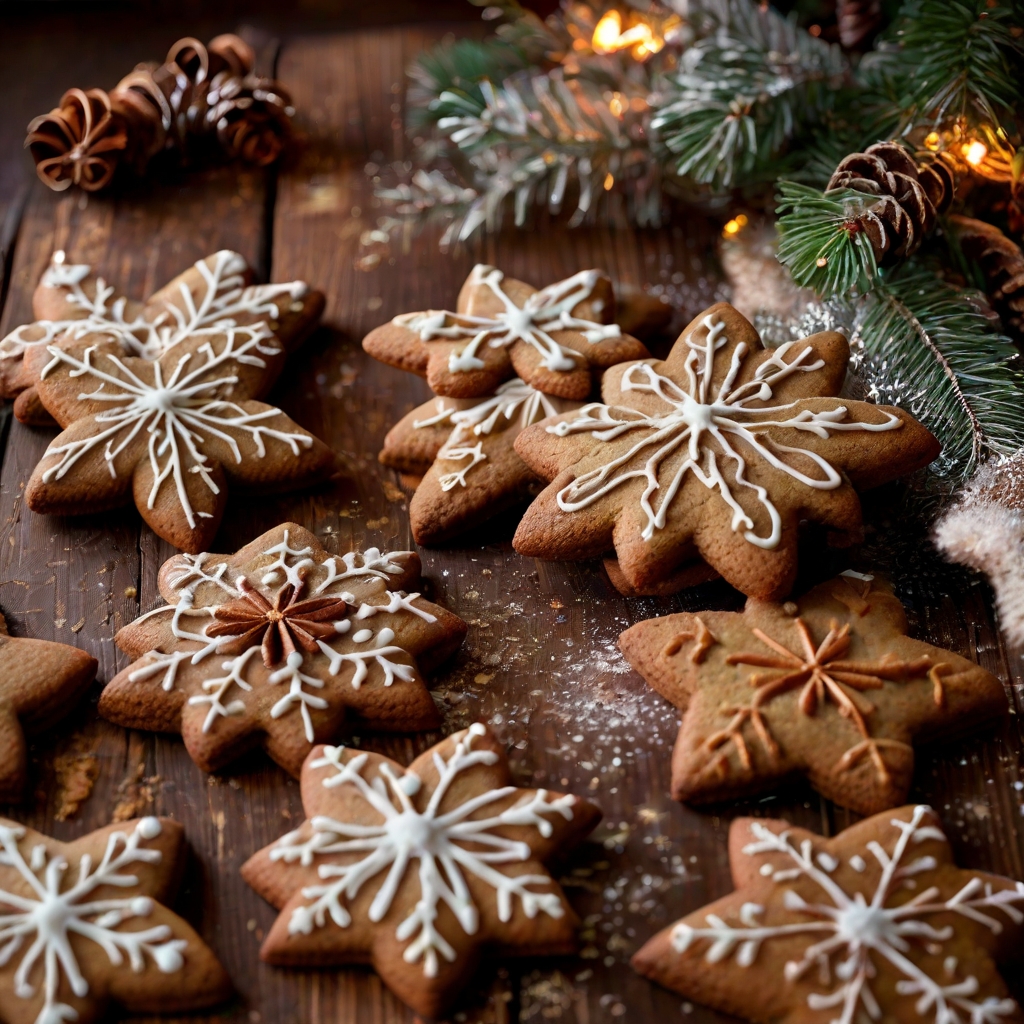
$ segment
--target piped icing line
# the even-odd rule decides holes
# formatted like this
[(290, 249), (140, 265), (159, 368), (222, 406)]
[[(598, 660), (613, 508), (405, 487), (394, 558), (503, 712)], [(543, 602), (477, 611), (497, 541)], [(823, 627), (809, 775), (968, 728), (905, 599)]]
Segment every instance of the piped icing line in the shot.
[[(731, 529), (759, 548), (774, 549), (781, 539), (782, 519), (766, 488), (747, 479), (747, 462), (736, 441), (769, 465), (804, 485), (820, 491), (840, 487), (843, 477), (824, 457), (810, 450), (772, 440), (772, 431), (794, 429), (826, 440), (832, 433), (856, 431), (879, 432), (901, 428), (902, 420), (886, 411), (878, 424), (849, 420), (846, 406), (818, 412), (800, 408), (798, 402), (750, 407), (749, 402), (770, 403), (774, 385), (794, 374), (812, 372), (824, 366), (823, 360), (809, 361), (814, 351), (808, 346), (789, 356), (800, 342), (788, 342), (775, 349), (745, 384), (735, 384), (749, 349), (745, 343), (736, 344), (725, 377), (716, 390), (713, 384), (716, 353), (726, 346), (725, 323), (708, 315), (701, 321), (707, 332), (703, 343), (686, 338), (685, 387), (655, 371), (648, 361), (631, 364), (622, 376), (621, 391), (654, 395), (667, 406), (661, 415), (647, 415), (631, 408), (592, 403), (583, 407), (575, 418), (549, 426), (547, 431), (561, 437), (583, 432), (604, 443), (638, 430), (645, 433), (625, 453), (577, 477), (557, 493), (557, 504), (564, 513), (582, 510), (634, 478), (646, 482), (639, 502), (646, 519), (641, 535), (648, 540), (665, 527), (670, 506), (689, 473), (709, 490), (717, 491), (732, 510)], [(755, 532), (755, 523), (732, 490), (736, 487), (753, 496), (772, 524), (767, 536)], [(682, 452), (684, 456), (665, 485), (660, 479), (661, 464)], [(787, 455), (809, 460), (821, 475), (810, 475), (786, 460)], [(784, 419), (773, 419), (770, 415), (800, 409)], [(732, 482), (723, 473), (725, 466), (732, 466)]]
[(78, 959), (81, 939), (101, 948), (114, 967), (140, 973), (151, 961), (161, 973), (172, 974), (182, 970), (187, 940), (174, 938), (171, 926), (162, 924), (147, 928), (119, 930), (124, 922), (150, 917), (156, 904), (151, 897), (138, 893), (117, 898), (91, 899), (97, 889), (110, 886), (122, 892), (139, 886), (139, 877), (124, 870), (133, 864), (153, 864), (161, 861), (161, 851), (144, 845), (161, 834), (162, 826), (155, 816), (141, 819), (130, 833), (118, 830), (109, 836), (102, 860), (94, 867), (88, 855), (81, 858), (76, 879), (66, 885), (67, 862), (61, 856), (51, 856), (43, 844), (35, 845), (26, 859), (21, 847), (26, 829), (0, 824), (0, 877), (11, 868), (22, 883), (17, 893), (0, 888), (0, 967), (7, 967), (21, 954), (13, 980), (13, 997), (26, 1000), (36, 997), (41, 973), (43, 1004), (34, 1024), (58, 1024), (78, 1019), (77, 1011), (59, 999), (62, 976), (75, 996), (83, 999), (91, 990)]
[(284, 835), (270, 851), (271, 860), (310, 866), (320, 858), (338, 854), (358, 857), (344, 864), (319, 862), (318, 874), (325, 884), (305, 887), (301, 894), (310, 903), (294, 908), (289, 923), (290, 934), (309, 934), (331, 921), (342, 929), (351, 925), (351, 903), (366, 883), (388, 871), (367, 912), (370, 922), (380, 922), (388, 912), (399, 888), (415, 862), (421, 898), (396, 928), (397, 940), (408, 943), (402, 955), (407, 963), (423, 962), (425, 977), (436, 977), (441, 957), (453, 963), (457, 953), (438, 928), (439, 904), (447, 906), (466, 935), (477, 933), (480, 914), (466, 881), (467, 873), (494, 890), (499, 920), (510, 921), (516, 899), (531, 920), (540, 912), (557, 919), (565, 913), (558, 894), (532, 889), (553, 884), (549, 875), (504, 873), (494, 865), (522, 863), (532, 856), (528, 844), (506, 838), (499, 830), (509, 826), (534, 828), (541, 837), (552, 836), (552, 816), (572, 820), (575, 796), (550, 797), (546, 789), (528, 793), (510, 807), (481, 818), (477, 812), (511, 796), (517, 788), (506, 786), (468, 796), (442, 814), (441, 804), (456, 778), (477, 765), (493, 766), (499, 758), (494, 751), (473, 749), (474, 740), (486, 733), (483, 726), (476, 723), (465, 732), (447, 761), (435, 752), (434, 759), (439, 778), (425, 809), (419, 812), (412, 799), (423, 788), (424, 780), (411, 771), (396, 775), (387, 763), (381, 765), (376, 776), (368, 779), (367, 754), (329, 746), (309, 767), (328, 770), (321, 780), (326, 789), (345, 786), (380, 818), (380, 824), (355, 824), (320, 815), (311, 819), (312, 834), (306, 839), (300, 830)]
[[(796, 982), (813, 973), (822, 985), (839, 982), (830, 993), (809, 993), (806, 1003), (811, 1010), (839, 1010), (832, 1024), (854, 1024), (862, 1013), (872, 1020), (881, 1020), (882, 1012), (872, 986), (878, 973), (873, 958), (884, 960), (901, 976), (895, 987), (899, 995), (917, 997), (910, 1004), (921, 1019), (931, 1016), (933, 1024), (996, 1024), (1017, 1011), (1012, 998), (973, 1000), (980, 984), (973, 975), (957, 978), (956, 961), (944, 960), (945, 984), (931, 977), (907, 955), (913, 942), (927, 942), (932, 959), (940, 955), (944, 944), (954, 937), (954, 927), (929, 923), (933, 915), (961, 915), (999, 935), (1004, 926), (996, 911), (1018, 926), (1024, 921), (1024, 882), (1000, 891), (975, 876), (949, 899), (940, 899), (940, 889), (917, 880), (939, 866), (934, 856), (911, 857), (914, 845), (930, 840), (947, 842), (942, 830), (924, 822), (931, 808), (916, 806), (909, 821), (891, 818), (896, 837), (890, 848), (874, 840), (847, 861), (856, 874), (864, 874), (872, 857), (882, 870), (874, 892), (847, 891), (835, 876), (841, 862), (823, 851), (816, 854), (810, 840), (795, 847), (787, 830), (777, 833), (761, 822), (751, 822), (752, 842), (742, 848), (743, 856), (780, 855), (782, 862), (765, 860), (759, 872), (779, 884), (804, 880), (817, 888), (819, 900), (811, 903), (791, 888), (784, 892), (784, 908), (796, 918), (785, 923), (761, 924), (766, 908), (750, 902), (741, 906), (738, 925), (728, 923), (716, 914), (707, 914), (704, 928), (681, 923), (670, 934), (674, 951), (683, 954), (695, 943), (708, 943), (704, 958), (711, 965), (732, 957), (741, 969), (754, 965), (763, 945), (804, 935), (810, 940), (799, 959), (787, 962), (782, 973), (787, 982)], [(892, 898), (913, 889), (913, 898)]]
[(551, 398), (517, 377), (500, 386), (494, 395), (469, 408), (460, 410), (447, 406), (439, 399), (440, 411), (432, 417), (412, 422), (415, 430), (449, 421), (454, 428), (435, 459), (450, 462), (469, 460), (468, 464), (458, 469), (441, 475), (438, 482), (445, 493), (458, 486), (467, 487), (466, 475), (477, 465), (487, 460), (481, 441), (471, 445), (473, 439), (487, 436), (518, 416), (518, 427), (522, 429), (549, 416), (556, 415), (559, 410)]
[[(284, 414), (272, 406), (259, 412), (247, 412), (241, 405), (223, 398), (224, 391), (238, 382), (233, 363), (265, 367), (264, 357), (280, 350), (264, 346), (262, 338), (244, 337), (239, 345), (235, 328), (226, 328), (220, 333), (226, 337), (218, 352), (209, 343), (181, 357), (165, 382), (163, 364), (153, 361), (154, 384), (147, 384), (117, 356), (89, 346), (80, 358), (53, 345), (47, 349), (52, 358), (41, 373), (44, 379), (60, 365), (69, 366), (71, 377), (84, 377), (98, 384), (94, 391), (80, 393), (77, 400), (108, 403), (111, 407), (91, 416), (101, 429), (91, 436), (48, 447), (44, 458), (57, 458), (41, 475), (44, 483), (63, 478), (82, 457), (102, 446), (103, 458), (112, 479), (117, 477), (116, 459), (139, 436), (148, 437), (148, 453), (153, 479), (146, 506), (152, 510), (164, 481), (173, 480), (178, 501), (190, 528), (195, 529), (197, 518), (210, 518), (210, 513), (194, 511), (185, 486), (185, 473), (195, 473), (212, 494), (220, 493), (202, 445), (214, 437), (227, 445), (236, 463), (243, 461), (236, 432), (252, 442), (257, 458), (265, 458), (268, 441), (281, 444), (296, 455), (314, 443), (308, 434), (274, 428), (266, 422)], [(192, 465), (186, 470), (183, 453)]]
[[(202, 278), (206, 290), (197, 298), (183, 281), (179, 284), (181, 307), (167, 302), (159, 313), (141, 312), (130, 319), (126, 318), (127, 298), (114, 296), (114, 288), (97, 277), (94, 297), (90, 297), (81, 284), (92, 271), (89, 265), (67, 263), (64, 251), (57, 250), (41, 279), (43, 287), (66, 289), (66, 302), (83, 315), (59, 320), (40, 320), (14, 328), (0, 343), (0, 360), (21, 359), (29, 348), (48, 345), (65, 336), (75, 340), (89, 334), (102, 334), (120, 343), (124, 354), (155, 359), (186, 338), (196, 336), (217, 337), (228, 327), (261, 342), (274, 338), (274, 326), (285, 309), (291, 311), (308, 292), (308, 286), (302, 281), (244, 286), (245, 262), (239, 254), (226, 249), (216, 252), (212, 269), (203, 259), (193, 265)], [(237, 322), (239, 317), (258, 318), (242, 326)]]
[[(432, 624), (437, 616), (415, 604), (421, 595), (383, 591), (372, 596), (383, 604), (364, 602), (340, 585), (382, 581), (405, 572), (398, 559), (410, 552), (382, 552), (377, 548), (314, 560), (312, 547), (293, 547), (287, 529), (281, 540), (259, 553), (273, 559), (258, 569), (259, 586), (270, 590), (269, 599), (251, 581), (224, 562), (211, 564), (210, 554), (178, 555), (181, 565), (169, 582), (179, 595), (177, 601), (147, 612), (136, 623), (157, 615), (170, 615), (170, 629), (176, 640), (198, 645), (194, 649), (148, 652), (129, 676), (130, 683), (159, 679), (165, 693), (174, 690), (181, 664), (198, 665), (208, 658), (229, 654), (219, 665), (222, 673), (203, 680), (203, 693), (190, 696), (188, 705), (207, 709), (202, 731), (208, 734), (221, 719), (246, 713), (245, 700), (228, 696), (234, 691), (253, 692), (250, 671), (262, 649), (270, 687), (288, 684), (270, 712), (275, 721), (298, 707), (307, 741), (315, 742), (310, 709), (323, 710), (330, 705), (318, 692), (325, 686), (324, 670), (313, 669), (313, 659), (321, 655), (327, 658), (326, 673), (336, 677), (346, 665), (354, 669), (349, 685), (358, 690), (374, 665), (383, 673), (383, 686), (412, 681), (416, 674), (408, 651), (393, 643), (396, 633), (390, 626), (353, 628), (353, 623), (406, 612)], [(219, 604), (195, 607), (196, 591), (203, 583), (217, 588), (227, 600)], [(288, 634), (292, 642), (280, 642), (280, 657), (268, 656), (265, 630), (273, 628)], [(308, 578), (312, 572), (325, 576), (316, 586)], [(232, 649), (248, 637), (251, 645), (240, 651)], [(262, 632), (262, 646), (257, 641), (254, 631)]]
[(503, 271), (478, 263), (471, 273), (468, 284), (472, 287), (489, 289), (501, 302), (505, 309), (491, 316), (478, 316), (443, 310), (398, 315), (392, 322), (416, 332), (422, 341), (471, 339), (467, 345), (449, 356), (449, 371), (454, 373), (482, 369), (486, 366), (477, 353), (485, 343), (492, 348), (505, 348), (520, 340), (532, 347), (540, 354), (543, 367), (552, 372), (568, 372), (576, 369), (583, 356), (574, 350), (558, 343), (549, 333), (561, 330), (576, 330), (591, 344), (598, 344), (606, 339), (622, 336), (618, 324), (604, 324), (572, 316), (571, 311), (581, 302), (589, 298), (602, 275), (598, 270), (586, 270), (534, 292), (520, 308), (502, 288)]

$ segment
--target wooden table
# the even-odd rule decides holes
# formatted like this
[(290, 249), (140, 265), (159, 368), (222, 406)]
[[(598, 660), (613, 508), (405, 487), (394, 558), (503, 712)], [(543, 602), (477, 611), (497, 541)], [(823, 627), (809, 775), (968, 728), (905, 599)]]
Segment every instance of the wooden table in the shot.
[[(403, 156), (403, 69), (441, 30), (405, 29), (293, 38), (280, 49), (277, 73), (292, 93), (308, 136), (302, 155), (276, 174), (226, 168), (137, 185), (108, 198), (32, 188), (20, 216), (0, 334), (31, 318), (31, 293), (54, 249), (62, 248), (141, 297), (192, 262), (221, 247), (237, 249), (271, 280), (304, 279), (327, 293), (326, 323), (288, 370), (275, 397), (292, 416), (344, 455), (351, 476), (314, 493), (258, 500), (232, 499), (215, 549), (228, 552), (286, 518), (309, 526), (333, 552), (368, 546), (411, 548), (406, 493), (375, 461), (386, 429), (428, 394), (423, 381), (369, 360), (358, 345), (365, 331), (397, 313), (450, 302), (471, 265), (480, 259), (541, 284), (589, 266), (605, 267), (622, 283), (667, 286), (692, 313), (714, 290), (713, 229), (694, 215), (661, 232), (599, 230), (508, 232), (476, 242), (461, 254), (441, 257), (431, 233), (365, 261), (359, 240), (379, 216), (364, 167)], [(449, 731), (478, 719), (491, 722), (507, 743), (521, 781), (579, 791), (604, 807), (605, 823), (565, 868), (563, 879), (585, 924), (580, 959), (490, 965), (450, 1019), (469, 1022), (632, 1022), (715, 1019), (631, 973), (628, 956), (655, 928), (731, 889), (724, 848), (728, 823), (738, 813), (772, 814), (831, 834), (852, 819), (802, 785), (750, 802), (697, 811), (677, 805), (665, 795), (677, 714), (630, 670), (615, 647), (618, 634), (632, 622), (672, 610), (740, 606), (739, 595), (720, 583), (667, 600), (624, 599), (611, 589), (599, 564), (540, 563), (518, 557), (510, 548), (513, 520), (505, 517), (451, 548), (421, 552), (434, 596), (471, 623), (464, 649), (432, 681)], [(238, 998), (216, 1015), (188, 1019), (289, 1024), (409, 1022), (415, 1019), (368, 970), (284, 971), (259, 964), (257, 946), (276, 914), (240, 880), (239, 864), (302, 819), (297, 784), (260, 754), (210, 777), (194, 766), (178, 739), (124, 731), (95, 716), (98, 683), (85, 709), (34, 745), (31, 799), (3, 812), (62, 839), (80, 835), (121, 815), (167, 813), (185, 824), (194, 854), (178, 906), (218, 952), (238, 988)], [(868, 501), (868, 518), (885, 544), (815, 563), (821, 571), (888, 559), (917, 634), (979, 661), (1003, 680), (1014, 715), (965, 741), (919, 751), (914, 796), (938, 807), (962, 864), (1024, 878), (1024, 770), (1021, 763), (1024, 664), (1002, 644), (984, 585), (938, 563), (921, 537), (894, 552), (886, 520), (894, 489)], [(76, 644), (97, 656), (103, 682), (127, 662), (111, 641), (118, 628), (159, 603), (155, 573), (173, 550), (141, 525), (135, 511), (75, 519), (43, 518), (23, 507), (23, 487), (53, 433), (10, 423), (6, 432), (0, 489), (0, 602), (14, 633)], [(388, 741), (364, 735), (355, 741), (406, 761), (438, 739), (435, 734)], [(67, 803), (66, 782), (95, 769), (95, 787), (74, 816), (54, 820)]]

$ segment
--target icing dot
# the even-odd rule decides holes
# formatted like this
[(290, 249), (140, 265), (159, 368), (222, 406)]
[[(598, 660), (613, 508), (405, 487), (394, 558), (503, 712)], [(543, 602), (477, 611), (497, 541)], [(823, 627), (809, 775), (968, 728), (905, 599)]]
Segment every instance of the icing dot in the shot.
[(766, 863), (760, 867), (759, 872), (762, 876), (767, 877), (771, 876), (773, 873), (773, 868), (771, 864)]
[(421, 779), (413, 773), (407, 773), (398, 780), (397, 784), (403, 793), (409, 796), (415, 795), (420, 789), (422, 785)]
[(152, 952), (154, 961), (161, 972), (166, 973), (173, 973), (178, 971), (183, 967), (184, 959), (178, 943), (174, 942), (165, 945), (153, 948)]
[(162, 830), (162, 826), (159, 819), (150, 815), (140, 820), (136, 831), (145, 839), (150, 840), (155, 838), (161, 834)]
[(152, 912), (153, 906), (153, 900), (148, 897), (140, 897), (133, 898), (129, 907), (135, 916), (142, 917), (148, 916)]
[(342, 634), (347, 633), (351, 626), (351, 620), (345, 619), (333, 623), (333, 627), (337, 633)]
[(852, 869), (858, 872), (863, 872), (866, 868), (866, 862), (858, 855), (854, 855), (849, 860), (849, 864)]
[(370, 640), (373, 636), (373, 631), (365, 628), (356, 632), (352, 637), (353, 642), (358, 643), (364, 643)]
[(377, 636), (376, 647), (382, 647), (391, 643), (395, 636), (395, 632), (391, 629), (386, 627), (381, 629)]
[(468, 728), (468, 733), (472, 736), (480, 736), (485, 734), (487, 728), (481, 723), (474, 723)]

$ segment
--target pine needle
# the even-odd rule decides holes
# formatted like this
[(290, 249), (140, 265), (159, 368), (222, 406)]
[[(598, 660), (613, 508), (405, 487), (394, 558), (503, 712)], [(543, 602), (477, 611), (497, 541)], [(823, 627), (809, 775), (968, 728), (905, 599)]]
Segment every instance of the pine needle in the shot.
[(928, 427), (944, 446), (941, 456), (930, 468), (950, 484), (963, 483), (979, 462), (990, 455), (1007, 456), (1024, 446), (1024, 378), (1017, 366), (1017, 351), (1010, 339), (995, 330), (992, 321), (970, 295), (940, 280), (928, 266), (913, 258), (894, 272), (879, 274), (871, 291), (864, 297), (857, 317), (855, 333), (869, 358), (868, 372), (875, 382), (876, 399), (903, 407)]
[(876, 275), (876, 265), (873, 250), (863, 231), (849, 229), (850, 224), (878, 199), (852, 189), (837, 189), (823, 193), (809, 186), (785, 181), (779, 183), (778, 228), (779, 238), (778, 259), (789, 268), (794, 279), (799, 285), (813, 288), (824, 298), (845, 293), (857, 285), (863, 290)]

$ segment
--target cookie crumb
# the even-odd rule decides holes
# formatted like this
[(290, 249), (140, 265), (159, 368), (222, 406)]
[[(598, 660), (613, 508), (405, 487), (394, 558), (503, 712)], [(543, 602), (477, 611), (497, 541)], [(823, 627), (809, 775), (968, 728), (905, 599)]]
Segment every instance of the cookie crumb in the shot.
[(788, 601), (783, 604), (782, 609), (786, 615), (795, 616), (798, 614), (799, 610), (798, 605), (794, 602)]
[(124, 598), (132, 599), (136, 597), (138, 592), (136, 587), (132, 586), (129, 586), (124, 589)]
[(75, 815), (81, 806), (90, 797), (99, 773), (99, 760), (93, 752), (79, 754), (63, 755), (54, 758), (54, 765), (59, 795), (58, 807), (54, 815), (55, 821), (64, 821)]
[(128, 821), (141, 816), (152, 804), (161, 779), (159, 775), (145, 777), (145, 764), (141, 762), (136, 765), (134, 772), (124, 778), (118, 786), (117, 793), (118, 801), (111, 815), (112, 823)]

